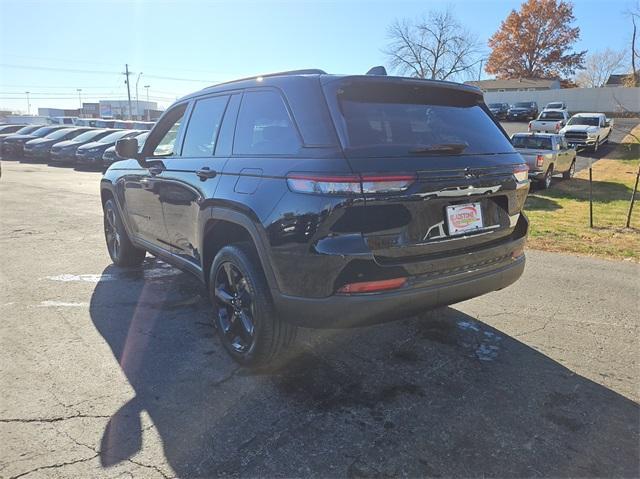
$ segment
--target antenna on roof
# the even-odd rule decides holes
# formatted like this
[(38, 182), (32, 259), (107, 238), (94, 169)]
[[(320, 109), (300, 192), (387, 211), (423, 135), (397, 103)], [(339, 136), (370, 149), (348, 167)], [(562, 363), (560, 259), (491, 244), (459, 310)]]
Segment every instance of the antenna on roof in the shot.
[(387, 72), (384, 66), (374, 66), (365, 74), (370, 75), (376, 75), (387, 76)]

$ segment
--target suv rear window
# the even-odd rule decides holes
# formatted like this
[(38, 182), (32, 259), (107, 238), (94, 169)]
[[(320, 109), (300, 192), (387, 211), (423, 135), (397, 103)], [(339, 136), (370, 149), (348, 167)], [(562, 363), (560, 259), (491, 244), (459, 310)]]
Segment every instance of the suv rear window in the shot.
[(298, 151), (300, 147), (300, 142), (281, 96), (276, 91), (249, 91), (244, 94), (237, 121), (233, 150), (234, 154), (243, 154), (250, 155), (255, 154), (278, 155), (292, 154)]
[[(351, 157), (390, 157), (420, 154), (463, 154), (512, 153), (513, 149), (509, 141), (481, 106), (475, 94), (426, 86), (421, 87), (391, 84), (354, 84), (338, 89), (338, 100), (343, 119), (348, 143), (344, 152)], [(452, 146), (456, 148), (441, 148)]]

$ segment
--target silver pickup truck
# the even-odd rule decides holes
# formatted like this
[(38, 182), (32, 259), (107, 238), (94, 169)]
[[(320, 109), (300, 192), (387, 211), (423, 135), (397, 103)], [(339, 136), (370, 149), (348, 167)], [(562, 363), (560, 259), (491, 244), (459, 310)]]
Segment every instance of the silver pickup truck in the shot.
[(561, 173), (564, 179), (570, 179), (575, 173), (576, 150), (568, 146), (564, 137), (558, 134), (538, 133), (516, 133), (511, 138), (512, 144), (525, 160), (529, 167), (529, 178), (537, 183), (541, 188), (546, 189), (550, 187), (553, 175)]
[(530, 121), (528, 125), (528, 132), (558, 133), (566, 124), (569, 119), (567, 111), (559, 109), (549, 110), (545, 109), (540, 114), (537, 119)]

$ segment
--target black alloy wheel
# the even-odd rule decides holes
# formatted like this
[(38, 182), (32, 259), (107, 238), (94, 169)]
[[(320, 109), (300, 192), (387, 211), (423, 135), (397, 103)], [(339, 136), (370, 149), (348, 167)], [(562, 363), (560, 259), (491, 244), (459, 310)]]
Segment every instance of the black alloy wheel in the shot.
[(120, 257), (121, 243), (121, 238), (116, 225), (115, 209), (111, 208), (105, 209), (105, 221), (104, 223), (105, 237), (109, 254), (114, 261)]
[(113, 199), (108, 199), (104, 205), (104, 231), (108, 252), (114, 264), (118, 266), (126, 267), (139, 266), (145, 259), (146, 251), (137, 247), (131, 242), (120, 217), (117, 207)]
[(246, 279), (238, 267), (230, 262), (224, 262), (218, 266), (215, 276), (214, 292), (217, 309), (219, 327), (229, 345), (239, 354), (243, 354), (251, 350), (255, 342), (255, 334), (256, 330), (254, 320), (253, 297)]

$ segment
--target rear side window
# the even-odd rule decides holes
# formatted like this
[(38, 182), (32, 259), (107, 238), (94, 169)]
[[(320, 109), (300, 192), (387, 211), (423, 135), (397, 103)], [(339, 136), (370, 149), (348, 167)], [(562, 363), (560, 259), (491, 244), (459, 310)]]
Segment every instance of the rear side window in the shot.
[(188, 124), (183, 144), (182, 157), (189, 157), (212, 156), (214, 152), (219, 129), (228, 100), (229, 96), (219, 96), (196, 101), (195, 105)]
[(281, 155), (292, 154), (298, 151), (301, 146), (294, 126), (281, 96), (274, 91), (251, 91), (244, 94), (237, 121), (233, 151), (236, 154), (256, 155), (254, 154)]
[(406, 86), (394, 84), (380, 85), (361, 85), (355, 84), (338, 90), (338, 99), (348, 143), (344, 154), (351, 157), (390, 157), (420, 154), (461, 154), (512, 153), (513, 149), (509, 141), (479, 104), (477, 96), (465, 92), (444, 90), (439, 88)]

